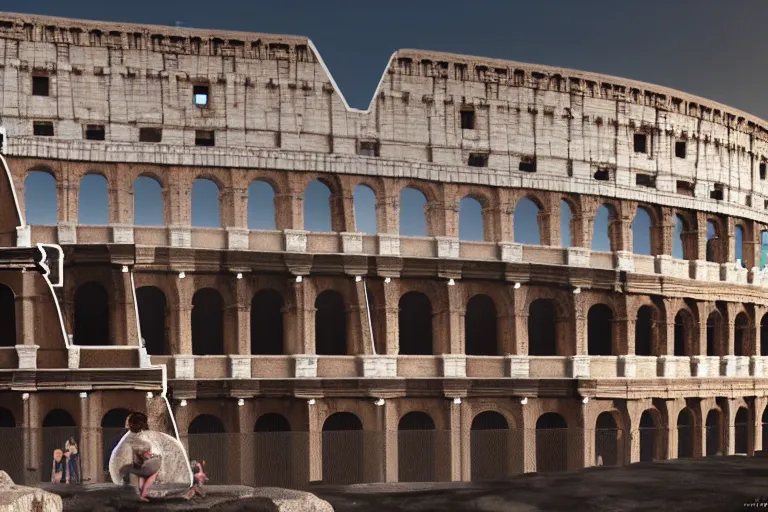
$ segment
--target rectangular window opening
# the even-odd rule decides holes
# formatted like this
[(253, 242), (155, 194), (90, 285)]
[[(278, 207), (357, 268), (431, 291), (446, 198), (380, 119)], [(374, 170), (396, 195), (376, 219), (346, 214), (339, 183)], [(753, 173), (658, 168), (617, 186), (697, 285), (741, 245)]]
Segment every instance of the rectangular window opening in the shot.
[(480, 153), (470, 153), (468, 161), (468, 165), (474, 167), (488, 167), (488, 154)]
[(710, 193), (710, 198), (718, 201), (723, 200), (724, 196), (724, 192), (723, 185), (721, 184), (715, 184), (713, 189)]
[(693, 183), (687, 181), (681, 180), (676, 180), (676, 190), (678, 194), (694, 197), (694, 192), (695, 188)]
[(634, 133), (634, 151), (637, 153), (647, 153), (647, 134), (643, 133)]
[(209, 86), (205, 85), (194, 85), (193, 88), (193, 96), (195, 105), (200, 106), (207, 106), (209, 101)]
[(139, 129), (139, 141), (141, 142), (158, 143), (162, 141), (162, 129), (158, 128), (149, 128), (145, 127)]
[(677, 141), (675, 144), (675, 156), (678, 158), (685, 159), (687, 154), (687, 143), (684, 141)]
[(361, 141), (359, 147), (358, 154), (362, 156), (376, 157), (380, 157), (380, 145), (378, 141)]
[(33, 124), (33, 134), (36, 136), (54, 136), (54, 130), (53, 123), (48, 121), (34, 121)]
[(759, 173), (761, 181), (766, 179), (766, 171), (767, 163), (762, 161), (759, 165)]
[(49, 96), (50, 81), (48, 76), (32, 76), (32, 94), (36, 96)]
[(593, 176), (595, 180), (602, 181), (609, 181), (610, 179), (610, 169), (606, 168), (599, 168), (594, 174)]
[(638, 173), (636, 176), (636, 185), (651, 188), (656, 188), (656, 177), (651, 175)]
[(196, 130), (195, 135), (195, 146), (215, 146), (215, 140), (213, 131), (203, 130)]
[(461, 116), (461, 128), (464, 129), (471, 130), (475, 129), (475, 112), (473, 107), (463, 107), (460, 112)]
[(101, 141), (105, 140), (105, 129), (104, 125), (86, 125), (85, 132), (85, 138), (88, 140), (96, 140)]
[(529, 156), (523, 156), (519, 164), (519, 170), (525, 172), (536, 172), (536, 158)]

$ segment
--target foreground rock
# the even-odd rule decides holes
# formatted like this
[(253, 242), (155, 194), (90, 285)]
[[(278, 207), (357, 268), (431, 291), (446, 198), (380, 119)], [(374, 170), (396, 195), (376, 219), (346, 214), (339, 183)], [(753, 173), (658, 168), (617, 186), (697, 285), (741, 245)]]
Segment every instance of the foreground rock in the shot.
[(59, 512), (63, 510), (63, 506), (62, 499), (57, 495), (38, 488), (15, 485), (9, 475), (5, 471), (0, 471), (0, 512)]

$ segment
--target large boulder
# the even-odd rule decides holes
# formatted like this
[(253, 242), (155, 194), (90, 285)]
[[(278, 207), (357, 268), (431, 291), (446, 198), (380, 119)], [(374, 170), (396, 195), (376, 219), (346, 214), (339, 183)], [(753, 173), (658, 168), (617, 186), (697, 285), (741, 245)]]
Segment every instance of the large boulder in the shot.
[(156, 483), (160, 485), (165, 484), (177, 484), (188, 487), (192, 486), (192, 474), (188, 458), (183, 446), (179, 440), (164, 433), (155, 431), (144, 431), (140, 433), (126, 433), (114, 449), (110, 457), (109, 466), (110, 477), (114, 484), (122, 484), (122, 480), (119, 475), (119, 469), (124, 465), (129, 464), (133, 461), (132, 450), (133, 444), (138, 441), (148, 442), (154, 453), (161, 456), (161, 467), (158, 473)]
[(0, 470), (0, 512), (61, 512), (63, 508), (63, 504), (60, 496), (37, 488), (15, 485), (9, 475), (5, 472)]

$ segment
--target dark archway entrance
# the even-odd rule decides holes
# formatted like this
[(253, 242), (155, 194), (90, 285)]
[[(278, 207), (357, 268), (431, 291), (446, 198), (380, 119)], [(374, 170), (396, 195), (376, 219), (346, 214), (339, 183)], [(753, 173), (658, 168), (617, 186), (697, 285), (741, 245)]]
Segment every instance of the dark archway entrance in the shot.
[(322, 462), (323, 468), (322, 472), (324, 484), (352, 484), (365, 482), (364, 469), (364, 456), (365, 450), (362, 423), (356, 415), (346, 412), (339, 412), (328, 417), (323, 424)]
[(472, 481), (490, 480), (503, 477), (510, 474), (510, 464), (511, 432), (507, 421), (502, 414), (494, 411), (486, 411), (478, 414), (473, 420), (470, 433), (470, 451), (471, 477)]
[(744, 406), (738, 409), (734, 422), (735, 432), (734, 446), (736, 454), (747, 454), (749, 449), (749, 415), (748, 411)]
[(557, 344), (557, 313), (554, 301), (547, 299), (539, 299), (532, 302), (529, 308), (528, 327), (529, 344), (528, 351), (529, 355), (536, 356), (554, 356), (558, 355)]
[(674, 355), (679, 356), (690, 356), (692, 353), (692, 344), (691, 337), (693, 330), (693, 318), (690, 312), (684, 310), (680, 310), (675, 317), (674, 330)]
[(191, 460), (206, 461), (206, 473), (210, 480), (209, 484), (223, 484), (227, 482), (228, 460), (228, 454), (227, 437), (223, 423), (218, 417), (210, 414), (201, 414), (194, 418), (188, 427), (188, 442), (189, 456)]
[(299, 482), (295, 481), (298, 475), (293, 474), (295, 459), (298, 455), (305, 452), (294, 449), (308, 449), (308, 446), (294, 445), (293, 441), (296, 437), (291, 431), (290, 423), (283, 415), (275, 413), (268, 413), (259, 417), (254, 426), (254, 440), (255, 481), (253, 485), (257, 487), (295, 487)]
[(556, 413), (546, 413), (538, 418), (536, 425), (536, 468), (537, 472), (549, 472), (566, 471), (568, 467), (568, 428), (566, 420), (560, 415)]
[(13, 291), (6, 285), (0, 284), (0, 347), (12, 347), (17, 344), (16, 333), (16, 318), (15, 297)]
[(74, 331), (73, 342), (78, 345), (87, 346), (99, 346), (110, 345), (110, 301), (106, 290), (99, 282), (91, 281), (80, 286), (75, 293)]
[(687, 407), (680, 411), (677, 421), (678, 445), (678, 458), (688, 458), (694, 456), (694, 419), (692, 411)]
[(720, 409), (713, 409), (708, 412), (705, 425), (706, 433), (706, 456), (722, 455), (723, 435), (722, 415)]
[(431, 417), (423, 412), (409, 412), (401, 418), (398, 425), (398, 482), (430, 482), (435, 481), (436, 463), (436, 456), (435, 451), (436, 447), (435, 424)]
[(315, 332), (316, 354), (321, 355), (345, 355), (347, 351), (347, 324), (344, 300), (341, 294), (332, 290), (326, 290), (319, 295), (315, 302)]
[(749, 329), (749, 320), (746, 314), (743, 312), (737, 315), (734, 326), (734, 355), (739, 356), (745, 356), (745, 344), (747, 340)]
[(196, 292), (193, 297), (192, 304), (192, 347), (194, 355), (224, 355), (224, 303), (221, 295), (217, 290), (210, 288), (205, 288)]
[(596, 304), (589, 309), (588, 316), (588, 351), (589, 355), (612, 355), (613, 315), (612, 311), (607, 305), (601, 304)]
[(493, 299), (486, 295), (475, 295), (468, 301), (465, 317), (465, 328), (466, 346), (465, 351), (467, 355), (489, 356), (498, 354), (497, 333), (497, 311)]
[(282, 296), (276, 291), (272, 289), (262, 289), (253, 296), (250, 315), (251, 329), (251, 355), (282, 355), (284, 351), (284, 336), (283, 313), (284, 302)]
[(65, 444), (68, 439), (74, 438), (79, 447), (80, 441), (80, 432), (74, 419), (70, 413), (62, 409), (54, 409), (45, 416), (42, 426), (43, 448), (43, 461), (48, 462), (42, 466), (42, 477), (44, 482), (51, 482), (51, 457), (55, 449), (64, 449)]
[(640, 443), (640, 462), (651, 462), (657, 459), (661, 459), (660, 453), (663, 448), (661, 441), (661, 425), (657, 420), (657, 416), (653, 410), (647, 410), (642, 413), (639, 427)]
[(603, 412), (597, 417), (595, 432), (595, 465), (616, 466), (623, 464), (623, 433), (616, 421), (612, 412)]
[(649, 306), (644, 306), (638, 309), (635, 328), (635, 353), (639, 356), (652, 356), (654, 351), (654, 310)]
[(12, 412), (6, 408), (0, 407), (0, 469), (5, 470), (15, 483), (23, 485), (25, 481), (24, 441), (23, 428), (16, 426), (16, 421)]
[(418, 292), (408, 292), (401, 297), (399, 303), (399, 315), (398, 319), (399, 329), (399, 354), (404, 355), (433, 355), (432, 309), (430, 300), (425, 294)]
[(128, 409), (119, 408), (110, 410), (103, 416), (101, 421), (102, 453), (102, 470), (105, 476), (105, 481), (109, 481), (109, 461), (112, 452), (127, 431), (125, 427), (127, 418), (130, 413)]
[(145, 286), (137, 289), (136, 293), (142, 338), (144, 339), (146, 349), (148, 354), (153, 355), (169, 355), (171, 353), (168, 341), (168, 336), (166, 323), (167, 311), (167, 301), (164, 293), (159, 288), (151, 286)]

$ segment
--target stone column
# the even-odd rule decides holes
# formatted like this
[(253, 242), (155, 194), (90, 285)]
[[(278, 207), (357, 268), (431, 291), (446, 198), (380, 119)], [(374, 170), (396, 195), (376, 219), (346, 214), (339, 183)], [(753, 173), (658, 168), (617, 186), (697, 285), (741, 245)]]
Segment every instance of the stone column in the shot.
[(449, 415), (450, 445), (449, 449), (443, 452), (438, 452), (437, 477), (438, 481), (462, 481), (462, 469), (461, 465), (462, 451), (461, 441), (462, 421), (462, 416), (461, 409), (463, 404), (456, 404), (450, 399), (447, 406), (450, 407)]
[(320, 416), (320, 409), (317, 405), (309, 406), (309, 426), (309, 482), (322, 481), (323, 477), (322, 444), (322, 420)]
[(176, 282), (179, 303), (172, 306), (173, 316), (173, 325), (175, 331), (171, 337), (172, 349), (172, 354), (189, 355), (193, 354), (192, 345), (192, 328), (191, 323), (192, 301), (192, 296), (194, 292), (194, 284), (190, 278), (178, 279), (177, 277)]
[(536, 405), (537, 399), (529, 399), (528, 405), (521, 405), (522, 409), (522, 423), (519, 434), (519, 438), (514, 441), (519, 444), (519, 455), (520, 465), (519, 469), (524, 473), (537, 472), (537, 447), (536, 424), (540, 408)]
[(673, 255), (674, 239), (674, 233), (676, 221), (676, 217), (673, 210), (668, 207), (661, 207), (661, 225), (655, 228), (657, 235), (658, 242), (655, 254), (668, 255)]
[[(131, 346), (140, 346), (140, 339), (141, 335), (138, 331), (137, 310), (137, 306), (134, 300), (134, 290), (130, 272), (124, 272), (120, 271), (120, 280), (119, 284), (122, 291), (122, 295), (123, 299), (118, 309), (121, 313), (120, 317), (124, 323), (123, 330), (124, 335), (120, 339), (123, 344)], [(113, 279), (117, 271), (116, 268), (113, 272)]]
[(614, 324), (612, 345), (613, 345), (614, 354), (621, 355), (636, 355), (635, 339), (636, 329), (636, 317), (627, 316), (616, 319)]
[(398, 420), (396, 406), (393, 400), (387, 400), (384, 405), (377, 408), (377, 412), (379, 419), (379, 423), (384, 439), (384, 474), (381, 481), (388, 482), (398, 482), (398, 431), (397, 426)]
[(237, 329), (237, 334), (236, 353), (239, 355), (251, 355), (251, 326), (250, 317), (251, 311), (250, 288), (249, 284), (245, 278), (236, 280), (235, 288), (236, 294), (236, 302), (235, 318)]
[(588, 428), (589, 409), (592, 403), (590, 400), (587, 404), (580, 403), (577, 425), (568, 429), (568, 451), (567, 464), (569, 470), (585, 468), (593, 465), (594, 443), (594, 435), (593, 430)]
[[(252, 404), (248, 404), (245, 406), (237, 407), (238, 435), (238, 444), (237, 448), (239, 467), (239, 483), (242, 485), (256, 485), (255, 478), (255, 467), (253, 462), (256, 455), (255, 450), (253, 427), (255, 423), (255, 417)], [(293, 454), (287, 454), (288, 457)]]
[(433, 340), (433, 353), (438, 354), (445, 353), (457, 355), (465, 355), (464, 344), (464, 319), (466, 311), (463, 300), (464, 295), (459, 283), (453, 286), (447, 285), (448, 311), (448, 346), (440, 347), (438, 339), (442, 337), (438, 330), (434, 330), (436, 335)]
[(128, 181), (131, 173), (131, 169), (129, 165), (123, 163), (119, 163), (114, 166), (116, 172), (108, 177), (108, 221), (110, 225), (134, 225), (134, 190), (133, 183)]
[[(50, 454), (44, 458), (43, 449), (43, 444), (41, 427), (42, 421), (40, 414), (39, 396), (35, 393), (28, 393), (29, 397), (23, 401), (23, 421), (25, 468), (28, 468), (24, 477), (29, 479), (25, 485), (35, 485), (41, 481), (45, 472), (45, 465), (50, 463)], [(31, 468), (34, 472), (30, 471)]]
[(751, 411), (750, 424), (752, 432), (752, 439), (753, 453), (749, 453), (752, 457), (756, 451), (760, 451), (764, 449), (762, 432), (763, 428), (762, 423), (762, 416), (761, 411), (763, 411), (768, 403), (768, 398), (764, 397), (755, 397)]
[(94, 399), (91, 395), (86, 398), (80, 398), (80, 435), (79, 444), (81, 467), (81, 481), (99, 482), (98, 459), (101, 450), (97, 448), (97, 433), (92, 420), (91, 409), (97, 408), (97, 405), (91, 403)]
[(303, 229), (303, 197), (301, 193), (289, 192), (291, 193), (279, 194), (275, 194), (275, 205), (276, 229), (282, 230), (285, 229)]
[(369, 311), (366, 293), (366, 284), (361, 280), (355, 282), (355, 291), (357, 310), (357, 320), (360, 325), (360, 346), (355, 348), (356, 349), (351, 353), (369, 355), (374, 353), (372, 325), (372, 314), (369, 318)]
[(16, 315), (22, 320), (17, 324), (21, 327), (20, 331), (17, 335), (16, 344), (31, 345), (36, 345), (36, 316), (35, 312), (38, 299), (36, 298), (35, 281), (36, 273), (30, 272), (24, 272), (22, 275), (22, 293), (16, 297)]
[(733, 399), (726, 398), (724, 401), (726, 405), (723, 409), (723, 419), (725, 423), (724, 428), (724, 446), (723, 455), (735, 455), (735, 418), (738, 407)]
[(399, 354), (399, 310), (400, 288), (400, 283), (399, 279), (391, 279), (390, 283), (384, 283), (384, 306), (383, 304), (386, 355), (395, 355)]
[(580, 356), (588, 356), (587, 323), (587, 315), (585, 301), (582, 294), (575, 294), (573, 299), (574, 311), (575, 347), (575, 355)]

